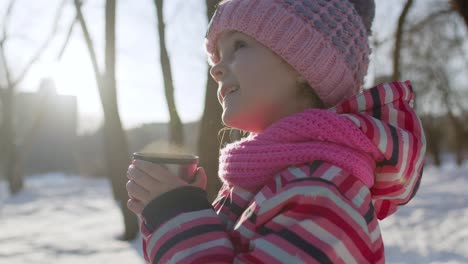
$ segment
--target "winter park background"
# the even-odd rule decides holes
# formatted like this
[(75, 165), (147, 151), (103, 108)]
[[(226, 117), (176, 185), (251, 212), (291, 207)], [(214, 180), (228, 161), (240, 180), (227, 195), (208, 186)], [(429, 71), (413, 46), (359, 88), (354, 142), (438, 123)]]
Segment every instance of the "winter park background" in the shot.
[[(132, 223), (124, 226), (125, 205), (116, 201), (126, 196), (120, 187), (125, 183), (125, 174), (132, 152), (141, 150), (180, 151), (199, 154), (210, 179), (209, 193), (213, 194), (217, 189), (216, 171), (217, 151), (221, 143), (229, 140), (229, 136), (218, 138), (220, 110), (213, 92), (217, 87), (207, 76), (207, 67), (202, 43), (208, 19), (216, 0), (136, 0), (97, 0), (89, 1), (67, 0), (0, 0), (0, 264), (45, 263), (143, 263), (139, 234), (132, 231)], [(468, 108), (468, 8), (466, 0), (376, 0), (376, 14), (371, 41), (373, 51), (366, 87), (388, 80), (411, 79), (417, 96), (416, 109), (422, 120), (427, 139), (427, 159), (419, 192), (409, 204), (381, 223), (387, 263), (468, 263)], [(106, 35), (105, 27), (113, 24), (106, 10), (115, 10), (115, 36)], [(173, 69), (171, 79), (162, 73), (169, 68)], [(106, 160), (110, 157), (122, 161), (110, 165)], [(97, 79), (115, 80), (106, 86)], [(102, 104), (100, 92), (110, 104)], [(234, 132), (230, 136), (234, 140), (240, 136)], [(160, 35), (165, 35), (165, 42), (160, 42)], [(163, 60), (164, 55), (169, 59), (170, 65)], [(169, 96), (164, 92), (168, 86)]]

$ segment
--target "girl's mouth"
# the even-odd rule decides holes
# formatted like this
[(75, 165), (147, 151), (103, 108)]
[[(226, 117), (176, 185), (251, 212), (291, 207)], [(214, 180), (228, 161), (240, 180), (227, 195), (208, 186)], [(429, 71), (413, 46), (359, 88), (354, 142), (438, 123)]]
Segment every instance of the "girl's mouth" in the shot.
[(234, 86), (227, 88), (225, 94), (223, 96), (223, 102), (227, 96), (231, 94), (236, 92), (236, 91), (240, 89), (240, 87), (238, 86)]

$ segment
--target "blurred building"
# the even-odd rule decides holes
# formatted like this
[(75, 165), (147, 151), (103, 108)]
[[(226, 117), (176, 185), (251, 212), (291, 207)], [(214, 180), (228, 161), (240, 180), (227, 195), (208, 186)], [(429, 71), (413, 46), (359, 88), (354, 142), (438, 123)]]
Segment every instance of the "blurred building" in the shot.
[(75, 145), (77, 141), (77, 100), (75, 96), (61, 95), (57, 94), (55, 85), (52, 80), (44, 79), (41, 83), (38, 91), (33, 93), (27, 92), (21, 92), (16, 95), (16, 132), (18, 147), (25, 155), (24, 157), (25, 173), (27, 175), (60, 171), (70, 172), (75, 170)]

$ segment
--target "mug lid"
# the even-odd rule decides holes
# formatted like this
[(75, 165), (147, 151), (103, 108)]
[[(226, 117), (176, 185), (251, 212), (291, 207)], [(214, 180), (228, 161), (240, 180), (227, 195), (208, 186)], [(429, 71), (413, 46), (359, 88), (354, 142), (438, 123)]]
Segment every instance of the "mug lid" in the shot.
[(198, 161), (199, 157), (195, 155), (185, 154), (181, 154), (159, 153), (150, 153), (140, 152), (136, 152), (134, 153), (133, 154), (133, 158), (136, 159), (147, 161), (155, 163), (165, 163), (178, 164), (195, 163)]

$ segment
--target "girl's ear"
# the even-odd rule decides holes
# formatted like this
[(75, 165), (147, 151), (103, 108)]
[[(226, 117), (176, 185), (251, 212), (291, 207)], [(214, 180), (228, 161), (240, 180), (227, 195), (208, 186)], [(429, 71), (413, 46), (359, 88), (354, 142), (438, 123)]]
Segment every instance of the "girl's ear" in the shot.
[(299, 75), (298, 75), (297, 79), (296, 79), (299, 90), (298, 91), (301, 98), (305, 98), (308, 99), (309, 107), (309, 108), (313, 108), (324, 109), (326, 108), (323, 102), (319, 97), (315, 91), (311, 86), (306, 79)]
[(296, 79), (298, 84), (300, 84), (307, 83), (306, 79), (302, 77), (302, 76), (298, 74), (297, 78)]

